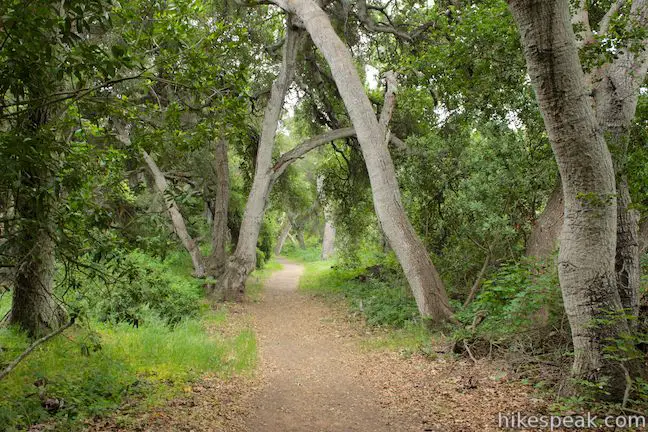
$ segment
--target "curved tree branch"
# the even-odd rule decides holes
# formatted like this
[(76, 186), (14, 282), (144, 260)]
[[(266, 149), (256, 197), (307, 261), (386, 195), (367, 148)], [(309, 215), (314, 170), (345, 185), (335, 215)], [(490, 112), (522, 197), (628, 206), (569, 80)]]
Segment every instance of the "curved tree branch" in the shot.
[(46, 342), (64, 331), (70, 327), (75, 323), (75, 317), (73, 316), (68, 323), (54, 331), (39, 339), (34, 342), (24, 351), (7, 366), (0, 374), (0, 380), (4, 379), (17, 365), (40, 345)]

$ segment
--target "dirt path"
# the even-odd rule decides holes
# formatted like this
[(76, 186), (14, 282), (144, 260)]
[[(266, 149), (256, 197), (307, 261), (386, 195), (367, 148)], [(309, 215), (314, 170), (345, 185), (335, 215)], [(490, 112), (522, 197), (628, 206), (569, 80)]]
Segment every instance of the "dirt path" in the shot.
[(166, 405), (135, 415), (124, 412), (89, 424), (88, 431), (161, 432), (375, 432), (489, 432), (502, 430), (497, 425), (498, 413), (544, 412), (547, 403), (531, 396), (532, 390), (508, 374), (508, 365), (480, 359), (477, 363), (452, 355), (388, 350), (362, 349), (363, 343), (390, 334), (364, 326), (361, 321), (349, 319), (348, 311), (296, 290), (303, 266), (282, 259), (283, 269), (274, 273), (265, 283), (262, 301), (228, 306), (229, 316), (228, 322), (232, 333), (253, 326), (257, 335), (259, 363), (255, 375), (224, 378), (208, 376), (190, 386), (186, 396), (169, 401)]
[(260, 372), (262, 383), (261, 390), (251, 400), (250, 415), (245, 424), (250, 431), (282, 432), (295, 431), (387, 431), (394, 430), (393, 420), (380, 408), (375, 389), (363, 380), (362, 374), (366, 364), (354, 341), (344, 338), (338, 323), (332, 322), (330, 309), (297, 292), (299, 278), (303, 271), (302, 266), (283, 260), (283, 269), (275, 273), (265, 282), (264, 300), (252, 307), (259, 344)]

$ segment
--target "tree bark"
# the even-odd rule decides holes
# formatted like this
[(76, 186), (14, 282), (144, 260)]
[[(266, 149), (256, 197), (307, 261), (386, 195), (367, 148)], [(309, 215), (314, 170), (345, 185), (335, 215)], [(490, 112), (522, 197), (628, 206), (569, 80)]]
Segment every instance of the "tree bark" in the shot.
[(289, 217), (286, 216), (282, 224), (278, 238), (275, 245), (274, 254), (278, 256), (280, 255), (286, 240), (289, 234), (292, 227), (292, 224)]
[(628, 331), (628, 324), (621, 314), (622, 304), (616, 285), (615, 266), (617, 213), (615, 196), (616, 190), (612, 158), (600, 131), (588, 95), (571, 22), (568, 0), (545, 1), (539, 0), (510, 0), (509, 5), (519, 28), (528, 70), (560, 172), (563, 190), (565, 209), (558, 268), (563, 298), (572, 333), (574, 352), (573, 375), (578, 378), (601, 382), (605, 376), (609, 379), (605, 388), (614, 399), (622, 398), (626, 385), (624, 366), (606, 356), (605, 351), (617, 338)]
[[(54, 139), (49, 133), (43, 132), (53, 114), (50, 106), (30, 107), (21, 127), (31, 140), (25, 140), (26, 147), (21, 161), (24, 165), (17, 190), (13, 191), (15, 216), (18, 226), (13, 240), (12, 251), (17, 255), (9, 323), (19, 326), (33, 339), (59, 329), (67, 321), (67, 314), (64, 307), (56, 298), (53, 291), (54, 285), (56, 241), (56, 227), (54, 219), (57, 198), (54, 173), (48, 147), (50, 143), (41, 140)], [(37, 97), (42, 94), (39, 89), (30, 89), (31, 97)], [(37, 78), (32, 77), (33, 83), (39, 83)]]
[[(322, 241), (321, 260), (327, 260), (332, 257), (335, 251), (335, 242), (336, 230), (333, 221), (330, 207), (326, 200), (324, 189), (324, 176), (319, 175), (317, 179), (317, 184), (318, 200), (324, 202), (324, 221), (325, 221)], [(388, 110), (392, 110), (389, 107)], [(393, 103), (391, 105), (393, 108)]]
[(306, 248), (306, 244), (304, 236), (303, 226), (301, 226), (297, 231), (296, 235), (299, 245), (300, 249), (305, 250)]
[(551, 253), (555, 251), (559, 242), (559, 237), (563, 224), (564, 205), (563, 198), (562, 186), (560, 181), (558, 181), (548, 200), (544, 210), (535, 222), (528, 240), (526, 248), (526, 255), (542, 259), (547, 258)]
[(219, 281), (217, 295), (224, 300), (238, 300), (244, 295), (245, 281), (256, 265), (256, 246), (268, 198), (271, 190), (273, 177), (272, 162), (272, 155), (275, 137), (286, 93), (292, 83), (296, 66), (296, 60), (301, 38), (301, 32), (293, 28), (291, 23), (287, 22), (286, 36), (283, 46), (283, 57), (280, 71), (272, 86), (269, 100), (264, 112), (261, 135), (257, 152), (255, 174), (249, 196), (247, 201), (235, 251), (229, 260), (224, 273)]
[[(631, 208), (631, 201), (628, 184), (626, 168), (628, 150), (629, 130), (636, 111), (640, 88), (648, 69), (648, 50), (638, 51), (622, 46), (613, 62), (604, 65), (592, 72), (593, 92), (598, 124), (603, 132), (609, 148), (613, 155), (617, 189), (617, 234), (616, 257), (617, 286), (624, 306), (628, 312), (637, 315), (639, 310), (640, 265), (639, 244), (639, 213)], [(634, 0), (631, 6), (628, 25), (636, 25), (644, 27), (648, 25), (648, 2), (644, 0)], [(644, 46), (648, 43), (648, 39), (644, 39)]]
[(336, 230), (330, 217), (330, 215), (325, 209), (325, 221), (323, 237), (322, 241), (322, 245), (321, 260), (327, 260), (331, 258), (335, 252), (335, 242)]
[(163, 198), (172, 223), (173, 230), (191, 257), (194, 270), (194, 277), (205, 277), (205, 272), (203, 258), (197, 243), (191, 236), (188, 231), (183, 217), (174, 199), (169, 195), (167, 182), (163, 174), (151, 156), (146, 151), (142, 151), (143, 157), (152, 174), (156, 188)]
[(639, 228), (639, 251), (640, 257), (644, 255), (648, 250), (648, 217), (644, 217)]
[(24, 176), (22, 190), (16, 194), (15, 211), (21, 223), (16, 236), (16, 249), (20, 255), (15, 273), (15, 281), (9, 323), (17, 325), (28, 333), (29, 337), (39, 337), (57, 329), (67, 321), (67, 314), (55, 297), (53, 291), (55, 268), (55, 251), (54, 226), (51, 217), (52, 198), (44, 191), (52, 188), (53, 179), (50, 173), (32, 171)]
[(227, 228), (230, 189), (228, 155), (228, 144), (226, 140), (222, 139), (217, 142), (215, 150), (215, 167), (217, 186), (216, 196), (214, 201), (213, 212), (211, 245), (212, 249), (207, 261), (207, 273), (214, 278), (222, 273), (227, 262), (227, 242), (228, 226)]
[(444, 286), (425, 249), (406, 216), (401, 199), (392, 159), (389, 153), (386, 139), (388, 131), (379, 124), (358, 74), (348, 49), (335, 32), (327, 15), (311, 0), (274, 0), (276, 4), (289, 12), (294, 13), (302, 20), (313, 41), (328, 62), (335, 81), (356, 131), (369, 175), (376, 212), (382, 227), (403, 268), (417, 303), (420, 314), (425, 318), (439, 322), (452, 318), (452, 313)]

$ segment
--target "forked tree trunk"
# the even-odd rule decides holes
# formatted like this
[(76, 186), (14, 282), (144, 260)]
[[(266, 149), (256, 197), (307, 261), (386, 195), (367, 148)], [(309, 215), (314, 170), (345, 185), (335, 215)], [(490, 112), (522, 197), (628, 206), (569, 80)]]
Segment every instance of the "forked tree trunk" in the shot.
[(275, 244), (274, 253), (276, 256), (280, 255), (286, 240), (288, 237), (292, 224), (289, 217), (288, 218), (287, 214), (281, 226), (280, 233)]
[(559, 179), (551, 194), (543, 211), (535, 222), (527, 242), (526, 251), (526, 256), (535, 257), (541, 259), (547, 258), (553, 252), (557, 249), (559, 242), (559, 235), (562, 230), (564, 207), (562, 185)]
[(616, 190), (612, 158), (600, 131), (588, 96), (571, 22), (568, 0), (510, 0), (509, 6), (518, 25), (530, 78), (534, 87), (547, 132), (560, 170), (565, 206), (565, 220), (562, 231), (558, 270), (563, 298), (571, 329), (574, 349), (573, 375), (578, 378), (602, 382), (604, 378), (609, 378), (605, 389), (615, 399), (622, 398), (626, 385), (624, 366), (606, 356), (606, 348), (612, 345), (611, 341), (628, 332), (628, 324), (621, 314), (622, 304), (616, 285), (615, 266), (616, 240)]
[(243, 296), (246, 279), (254, 268), (256, 264), (256, 250), (257, 242), (273, 180), (272, 157), (275, 137), (286, 93), (292, 83), (296, 66), (296, 59), (301, 37), (301, 33), (292, 28), (288, 21), (283, 49), (283, 57), (280, 71), (272, 86), (269, 100), (264, 112), (261, 135), (258, 147), (254, 179), (246, 205), (235, 251), (228, 261), (225, 272), (219, 280), (216, 295), (225, 300), (238, 300)]
[(156, 188), (162, 196), (171, 220), (173, 229), (184, 247), (191, 257), (194, 270), (194, 277), (204, 277), (205, 273), (202, 255), (197, 243), (191, 236), (188, 231), (183, 217), (175, 201), (169, 194), (167, 182), (163, 174), (151, 156), (146, 151), (142, 151), (143, 157), (152, 174)]
[(215, 167), (217, 186), (216, 196), (214, 201), (211, 242), (212, 249), (207, 261), (207, 273), (214, 278), (222, 273), (227, 262), (227, 240), (228, 228), (227, 224), (228, 218), (229, 200), (230, 190), (228, 156), (228, 144), (226, 140), (222, 139), (217, 142), (215, 150)]
[(402, 266), (415, 298), (420, 314), (425, 318), (438, 322), (452, 318), (452, 313), (444, 286), (425, 249), (406, 216), (403, 206), (392, 160), (387, 147), (387, 131), (378, 122), (358, 74), (348, 49), (335, 32), (326, 13), (312, 0), (274, 0), (276, 4), (289, 12), (296, 14), (303, 22), (313, 41), (328, 62), (334, 79), (344, 102), (356, 132), (366, 164), (371, 184), (375, 209), (383, 229)]
[[(618, 290), (620, 294), (622, 303), (628, 312), (634, 315), (638, 314), (638, 295), (640, 283), (640, 255), (638, 225), (639, 215), (637, 211), (632, 209), (627, 179), (626, 166), (628, 143), (628, 131), (635, 115), (640, 86), (645, 78), (648, 67), (648, 50), (635, 50), (627, 46), (619, 48), (613, 61), (594, 69), (586, 78), (586, 82), (591, 82), (597, 122), (612, 153), (616, 177), (617, 199), (617, 239), (615, 264)], [(562, 200), (562, 190), (559, 184), (551, 197), (547, 209), (541, 216), (531, 235), (527, 255), (543, 257), (550, 253), (550, 249), (558, 239), (558, 228), (563, 222), (563, 214), (550, 204), (559, 197), (555, 194), (559, 192)], [(646, 0), (633, 0), (629, 16), (629, 24), (638, 27), (648, 25), (648, 6)], [(588, 13), (583, 8), (575, 17), (584, 38), (583, 43), (592, 42)], [(601, 22), (600, 29), (605, 33), (609, 27), (610, 20), (618, 10), (618, 1)]]

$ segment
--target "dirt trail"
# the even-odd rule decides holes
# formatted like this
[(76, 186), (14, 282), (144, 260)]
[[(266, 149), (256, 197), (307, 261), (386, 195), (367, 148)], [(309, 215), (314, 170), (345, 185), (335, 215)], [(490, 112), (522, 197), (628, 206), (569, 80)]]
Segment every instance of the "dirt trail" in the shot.
[(387, 432), (489, 432), (501, 430), (497, 423), (498, 413), (528, 412), (537, 413), (545, 410), (545, 401), (531, 397), (531, 390), (509, 374), (507, 365), (480, 359), (477, 363), (448, 354), (361, 349), (362, 341), (374, 341), (386, 333), (366, 327), (358, 320), (349, 320), (346, 310), (297, 291), (302, 266), (282, 259), (283, 269), (274, 273), (265, 283), (262, 301), (228, 306), (230, 331), (234, 334), (253, 325), (257, 335), (259, 351), (258, 371), (252, 376), (235, 376), (223, 379), (216, 376), (208, 376), (188, 387), (187, 394), (152, 410), (134, 415), (125, 410), (113, 416), (88, 423), (87, 431), (162, 432)]
[(338, 324), (332, 321), (330, 309), (308, 297), (296, 292), (300, 276), (304, 270), (302, 266), (282, 260), (283, 269), (275, 273), (266, 281), (263, 301), (251, 307), (259, 343), (260, 371), (262, 382), (261, 390), (251, 399), (250, 415), (245, 424), (250, 431), (280, 432), (285, 431), (394, 431), (393, 420), (380, 408), (376, 390), (362, 379), (366, 359), (360, 354), (354, 341), (344, 337)]

